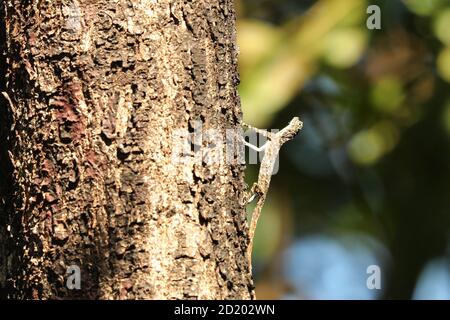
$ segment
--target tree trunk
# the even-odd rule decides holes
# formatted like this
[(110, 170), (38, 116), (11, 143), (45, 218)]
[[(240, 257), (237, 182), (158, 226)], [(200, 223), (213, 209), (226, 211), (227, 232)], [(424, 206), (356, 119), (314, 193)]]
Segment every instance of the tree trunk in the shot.
[[(56, 299), (76, 298), (101, 299), (245, 299), (253, 297), (253, 283), (247, 254), (248, 230), (243, 202), (245, 185), (243, 175), (244, 166), (237, 159), (207, 163), (198, 157), (198, 148), (193, 148), (191, 156), (179, 162), (173, 160), (174, 136), (181, 129), (197, 134), (196, 127), (201, 120), (203, 132), (213, 128), (225, 137), (225, 130), (238, 127), (242, 117), (236, 87), (238, 83), (235, 17), (232, 0), (205, 1), (193, 0), (28, 0), (6, 0), (0, 5), (6, 56), (6, 81), (0, 88), (6, 92), (0, 113), (2, 146), (9, 147), (0, 153), (2, 176), (0, 279), (3, 294), (11, 298)], [(72, 290), (67, 287), (68, 269), (77, 265), (81, 272), (81, 288)], [(220, 153), (224, 147), (209, 150)]]

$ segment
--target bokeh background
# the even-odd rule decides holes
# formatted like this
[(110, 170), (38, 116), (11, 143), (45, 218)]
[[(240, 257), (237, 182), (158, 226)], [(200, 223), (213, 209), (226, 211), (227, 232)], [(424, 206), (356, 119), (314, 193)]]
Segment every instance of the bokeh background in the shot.
[[(238, 15), (238, 40), (240, 49), (241, 96), (245, 122), (261, 128), (283, 128), (294, 115), (304, 120), (304, 128), (299, 136), (284, 147), (280, 157), (280, 170), (274, 177), (256, 234), (254, 253), (254, 271), (258, 299), (450, 299), (450, 0), (387, 0), (383, 1), (353, 0), (236, 0)], [(366, 21), (369, 16), (366, 12), (369, 5), (378, 5), (381, 9), (381, 30), (367, 30)], [(369, 290), (366, 285), (369, 265), (379, 265), (381, 270), (381, 290)], [(249, 165), (246, 174), (249, 185), (257, 178), (258, 165)]]

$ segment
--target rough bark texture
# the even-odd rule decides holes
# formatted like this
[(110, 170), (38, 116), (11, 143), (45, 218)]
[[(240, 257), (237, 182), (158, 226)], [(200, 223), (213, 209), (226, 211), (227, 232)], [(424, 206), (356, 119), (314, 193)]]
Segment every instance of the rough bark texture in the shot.
[[(223, 133), (241, 122), (240, 104), (236, 89), (238, 83), (234, 12), (232, 0), (204, 1), (192, 0), (7, 0), (2, 2), (1, 18), (6, 39), (6, 58), (0, 62), (7, 65), (6, 81), (1, 89), (9, 94), (12, 104), (4, 99), (1, 110), (2, 144), (8, 146), (10, 153), (2, 151), (0, 155), (2, 164), (1, 261), (0, 281), (3, 292), (11, 298), (23, 298), (182, 299), (244, 299), (253, 297), (253, 286), (246, 250), (248, 231), (243, 203), (243, 165), (222, 162), (211, 165), (193, 160), (177, 164), (172, 161), (172, 135), (175, 129), (194, 131), (195, 121), (203, 121), (203, 130), (218, 129)], [(80, 266), (82, 278), (81, 291), (71, 291), (66, 288), (66, 268), (73, 264)]]

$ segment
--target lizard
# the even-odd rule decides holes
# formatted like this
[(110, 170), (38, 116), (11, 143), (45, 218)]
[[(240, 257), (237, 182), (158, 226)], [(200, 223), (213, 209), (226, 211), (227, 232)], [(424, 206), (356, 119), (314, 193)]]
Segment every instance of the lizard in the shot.
[(275, 163), (277, 159), (280, 149), (284, 143), (294, 138), (303, 127), (303, 123), (298, 117), (294, 117), (286, 127), (280, 131), (275, 133), (255, 128), (243, 122), (243, 126), (248, 128), (248, 129), (266, 137), (267, 141), (263, 146), (259, 147), (252, 145), (243, 139), (244, 145), (255, 151), (260, 152), (264, 151), (264, 155), (261, 162), (257, 182), (253, 184), (249, 194), (246, 197), (247, 205), (252, 202), (257, 196), (258, 199), (255, 207), (251, 215), (251, 222), (249, 230), (249, 243), (247, 249), (250, 265), (251, 267), (251, 259), (254, 236), (258, 220), (265, 202), (271, 179)]

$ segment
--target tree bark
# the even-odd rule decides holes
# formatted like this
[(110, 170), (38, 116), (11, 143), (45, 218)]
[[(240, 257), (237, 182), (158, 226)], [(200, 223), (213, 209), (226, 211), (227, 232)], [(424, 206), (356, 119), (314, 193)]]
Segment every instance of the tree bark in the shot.
[[(242, 118), (239, 99), (236, 88), (238, 83), (235, 17), (232, 0), (205, 1), (195, 0), (4, 0), (1, 5), (2, 34), (6, 40), (5, 49), (6, 82), (0, 84), (5, 93), (0, 119), (2, 146), (8, 146), (0, 152), (2, 167), (0, 234), (0, 280), (4, 295), (10, 298), (55, 299), (81, 298), (96, 299), (247, 299), (253, 297), (253, 283), (247, 255), (248, 230), (243, 202), (244, 193), (243, 166), (238, 160), (207, 163), (198, 160), (195, 147), (189, 161), (173, 162), (174, 133), (182, 128), (193, 134), (200, 120), (204, 130), (215, 129), (225, 137), (225, 130), (238, 127)], [(67, 270), (72, 264), (81, 268), (81, 290), (69, 290), (66, 285)], [(210, 152), (224, 151), (217, 148)]]

